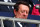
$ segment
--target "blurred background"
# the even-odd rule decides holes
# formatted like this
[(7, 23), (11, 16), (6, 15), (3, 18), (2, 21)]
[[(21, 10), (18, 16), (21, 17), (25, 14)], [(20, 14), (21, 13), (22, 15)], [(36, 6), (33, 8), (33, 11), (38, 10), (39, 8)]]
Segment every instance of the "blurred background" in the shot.
[[(18, 1), (23, 1), (28, 2), (30, 6), (30, 10), (29, 14), (28, 19), (39, 20), (40, 20), (40, 0), (0, 0), (1, 1), (5, 2), (16, 3)], [(14, 17), (14, 15), (13, 11), (14, 7), (9, 5), (4, 5), (0, 4), (0, 16), (12, 17)], [(36, 27), (36, 25), (34, 24), (30, 24), (33, 26), (31, 27)]]

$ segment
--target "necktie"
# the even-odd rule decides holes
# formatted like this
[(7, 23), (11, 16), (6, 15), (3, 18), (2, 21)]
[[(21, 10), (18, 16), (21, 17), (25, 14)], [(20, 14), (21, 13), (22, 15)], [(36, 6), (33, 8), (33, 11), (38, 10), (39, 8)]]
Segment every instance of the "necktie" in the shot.
[(23, 27), (28, 27), (28, 24), (26, 23), (21, 23)]
[(27, 23), (25, 23), (17, 22), (20, 27), (28, 27)]
[(26, 23), (21, 23), (23, 27), (26, 27), (25, 24)]

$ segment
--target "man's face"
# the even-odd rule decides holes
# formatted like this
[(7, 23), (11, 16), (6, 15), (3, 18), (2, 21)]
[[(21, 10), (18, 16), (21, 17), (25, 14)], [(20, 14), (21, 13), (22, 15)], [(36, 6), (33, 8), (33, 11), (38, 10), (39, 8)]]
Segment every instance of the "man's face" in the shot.
[(16, 14), (16, 18), (20, 18), (25, 19), (28, 17), (29, 9), (29, 7), (25, 5), (21, 4), (20, 3), (18, 10), (19, 8), (18, 12), (14, 12), (16, 13), (15, 16)]

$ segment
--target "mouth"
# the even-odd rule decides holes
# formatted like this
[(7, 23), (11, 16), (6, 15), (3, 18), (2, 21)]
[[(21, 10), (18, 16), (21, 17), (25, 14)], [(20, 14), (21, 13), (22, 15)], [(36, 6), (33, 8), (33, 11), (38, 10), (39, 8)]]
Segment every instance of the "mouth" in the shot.
[(27, 16), (25, 16), (21, 18), (26, 19), (27, 19)]

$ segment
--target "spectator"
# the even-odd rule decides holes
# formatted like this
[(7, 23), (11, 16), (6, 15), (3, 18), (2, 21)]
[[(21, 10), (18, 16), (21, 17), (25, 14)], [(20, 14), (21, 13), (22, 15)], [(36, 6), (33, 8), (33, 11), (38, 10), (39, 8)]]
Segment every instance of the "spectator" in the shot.
[[(17, 2), (14, 6), (14, 14), (15, 14), (14, 18), (16, 18), (27, 19), (29, 12), (30, 9), (28, 8), (30, 8), (28, 3), (23, 1), (21, 1)], [(25, 23), (21, 22), (23, 23), (19, 22), (15, 22), (16, 27), (29, 27), (31, 26), (27, 23)], [(4, 27), (13, 27), (12, 26), (10, 23), (9, 21), (9, 23), (10, 25), (7, 26), (5, 22), (4, 26), (5, 25)]]
[[(14, 18), (16, 18), (27, 19), (29, 12), (30, 8), (29, 10), (29, 4), (26, 2), (20, 1), (22, 2), (17, 2), (14, 6), (14, 14), (15, 14)], [(26, 27), (30, 27), (29, 24), (28, 26), (26, 22), (25, 25), (21, 25), (20, 23), (22, 22), (15, 22), (18, 24), (16, 25), (15, 23), (16, 27), (18, 27), (17, 25), (19, 25), (19, 27)]]

